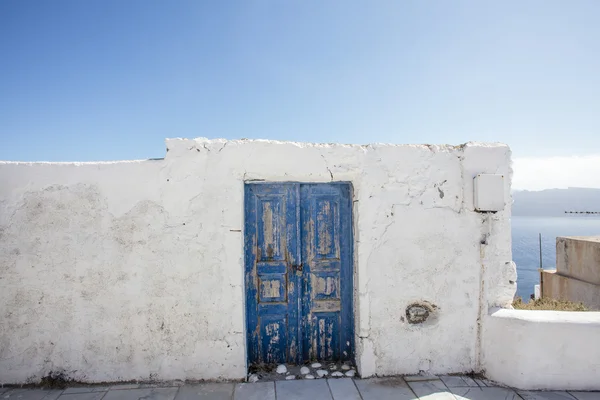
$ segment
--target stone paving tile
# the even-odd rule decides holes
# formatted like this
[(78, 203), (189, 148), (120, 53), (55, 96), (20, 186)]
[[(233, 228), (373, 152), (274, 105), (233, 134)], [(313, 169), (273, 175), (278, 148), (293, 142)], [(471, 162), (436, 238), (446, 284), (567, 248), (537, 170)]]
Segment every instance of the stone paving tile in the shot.
[(591, 392), (573, 391), (568, 392), (578, 400), (600, 400), (600, 392)]
[(364, 400), (409, 400), (416, 399), (416, 397), (403, 378), (395, 377), (389, 378), (375, 378), (355, 380), (356, 385), (363, 399)]
[(240, 383), (235, 386), (234, 400), (275, 400), (275, 386), (274, 382), (258, 382), (256, 383)]
[(279, 381), (275, 382), (275, 387), (277, 398), (279, 400), (332, 400), (332, 398), (326, 379), (320, 379), (318, 380), (301, 380)]
[(468, 387), (475, 387), (479, 386), (477, 382), (472, 378), (467, 376), (462, 376), (463, 381), (464, 380)]
[(343, 379), (331, 379), (327, 380), (332, 396), (334, 400), (361, 400), (361, 398), (357, 388), (353, 380), (349, 378)]
[(179, 388), (145, 388), (146, 389), (112, 390), (108, 391), (102, 399), (103, 400), (138, 400), (142, 398), (145, 400), (173, 400)]
[(59, 400), (100, 400), (105, 396), (106, 392), (89, 392), (85, 393), (80, 393), (64, 394), (59, 397)]
[(32, 389), (28, 389), (17, 388), (11, 389), (2, 394), (2, 399), (19, 400), (55, 400), (59, 397), (62, 392), (61, 390), (52, 390)]
[(84, 386), (82, 387), (71, 387), (64, 390), (62, 394), (64, 395), (68, 394), (87, 393), (91, 393), (108, 391), (110, 387), (106, 386)]
[(140, 388), (140, 384), (136, 383), (132, 383), (130, 384), (118, 384), (110, 386), (109, 390), (123, 390), (136, 389)]
[(181, 380), (173, 380), (169, 381), (160, 382), (159, 387), (177, 387), (184, 386), (185, 384), (185, 382)]
[(492, 381), (485, 379), (483, 381), (487, 387), (499, 387), (503, 388), (512, 389), (516, 390), (517, 389), (511, 388), (501, 383)]
[(418, 381), (435, 380), (439, 379), (439, 377), (435, 375), (429, 374), (419, 374), (417, 375), (408, 375), (403, 377), (406, 382), (413, 381)]
[(565, 391), (516, 391), (524, 400), (576, 400), (572, 395)]
[(63, 392), (62, 390), (55, 389), (53, 390), (48, 390), (48, 392), (45, 397), (41, 400), (55, 400), (59, 398)]
[(435, 399), (443, 400), (441, 399), (451, 400), (455, 400), (455, 398), (449, 391), (445, 384), (440, 380), (432, 380), (430, 381), (419, 381), (407, 382), (409, 386), (413, 391), (419, 398)]
[(481, 387), (497, 387), (508, 388), (508, 387), (500, 383), (494, 382), (487, 379), (475, 379), (476, 383)]
[(233, 393), (236, 385), (232, 383), (205, 383), (203, 384), (187, 385), (180, 387), (175, 400), (193, 400), (197, 399), (208, 400), (229, 400), (233, 397)]
[(464, 376), (441, 376), (440, 378), (444, 383), (448, 387), (480, 387), (472, 378)]
[(479, 388), (469, 387), (463, 388), (450, 388), (450, 390), (455, 396), (456, 400), (461, 400), (465, 399), (470, 400), (521, 400), (521, 397), (514, 391), (510, 389), (498, 387), (483, 387)]
[(248, 383), (211, 383), (181, 386), (183, 382), (173, 385), (169, 383), (148, 386), (161, 386), (157, 388), (138, 384), (114, 385), (115, 389), (107, 391), (107, 386), (87, 386), (57, 390), (9, 388), (0, 388), (0, 400), (189, 400), (277, 400), (341, 400), (392, 400), (416, 400), (418, 395), (421, 399), (434, 400), (600, 400), (600, 392), (534, 391), (515, 391), (509, 388), (494, 386), (492, 382), (485, 380), (478, 380), (483, 387), (478, 387), (476, 381), (466, 376), (444, 376), (434, 380), (432, 376), (419, 375), (409, 382), (400, 377), (361, 379), (353, 380), (348, 378), (336, 379), (328, 379)]

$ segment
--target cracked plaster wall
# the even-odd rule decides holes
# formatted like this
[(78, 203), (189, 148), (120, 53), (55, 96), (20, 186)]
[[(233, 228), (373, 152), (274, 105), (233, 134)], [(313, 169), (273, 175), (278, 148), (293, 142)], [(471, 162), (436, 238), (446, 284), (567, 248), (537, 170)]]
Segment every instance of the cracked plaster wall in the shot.
[[(266, 141), (199, 140), (168, 139), (166, 159), (108, 163), (0, 163), (0, 383), (35, 381), (53, 371), (64, 371), (72, 378), (91, 382), (143, 379), (242, 379), (245, 375), (245, 355), (243, 261), (243, 181), (248, 180), (327, 182), (332, 180), (351, 181), (354, 189), (355, 269), (355, 311), (357, 364), (363, 376), (415, 373), (422, 370), (434, 373), (480, 370), (482, 328), (480, 323), (489, 306), (510, 306), (516, 282), (510, 239), (510, 152), (507, 146), (470, 143), (462, 146), (400, 145), (321, 145)], [(484, 215), (473, 210), (473, 177), (478, 173), (504, 173), (506, 209)], [(405, 319), (407, 305), (423, 301), (435, 305), (435, 317), (423, 324), (411, 325)]]

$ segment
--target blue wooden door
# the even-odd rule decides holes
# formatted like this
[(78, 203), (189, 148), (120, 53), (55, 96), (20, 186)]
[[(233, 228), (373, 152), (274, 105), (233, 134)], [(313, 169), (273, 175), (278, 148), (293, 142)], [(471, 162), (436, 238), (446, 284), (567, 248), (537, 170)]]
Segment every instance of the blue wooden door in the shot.
[(245, 265), (246, 311), (249, 365), (284, 363), (299, 364), (311, 360), (338, 361), (353, 360), (352, 259), (351, 188), (349, 183), (308, 184), (288, 183), (254, 183), (245, 185)]

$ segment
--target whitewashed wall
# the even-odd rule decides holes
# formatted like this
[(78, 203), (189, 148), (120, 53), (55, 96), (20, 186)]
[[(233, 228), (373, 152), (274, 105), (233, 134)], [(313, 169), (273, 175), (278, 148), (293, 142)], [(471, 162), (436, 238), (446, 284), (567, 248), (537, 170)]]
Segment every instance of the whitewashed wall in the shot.
[[(64, 371), (70, 377), (84, 381), (195, 379), (242, 379), (246, 374), (243, 267), (243, 184), (245, 180), (324, 182), (351, 181), (354, 187), (355, 263), (355, 307), (357, 362), (362, 376), (414, 373), (421, 370), (436, 373), (463, 372), (481, 369), (482, 318), (490, 306), (509, 306), (515, 291), (515, 269), (511, 259), (510, 224), (510, 150), (504, 145), (467, 144), (463, 146), (321, 145), (263, 141), (168, 140), (165, 160), (106, 163), (0, 163), (0, 383), (34, 382), (51, 372)], [(478, 173), (497, 173), (506, 175), (506, 209), (493, 215), (473, 211), (473, 177)], [(437, 306), (435, 315), (421, 325), (407, 324), (404, 309), (414, 301), (426, 301)]]
[(493, 309), (485, 319), (484, 368), (488, 377), (501, 383), (522, 389), (575, 390), (600, 390), (600, 347), (597, 342), (600, 335), (600, 312), (572, 312)]

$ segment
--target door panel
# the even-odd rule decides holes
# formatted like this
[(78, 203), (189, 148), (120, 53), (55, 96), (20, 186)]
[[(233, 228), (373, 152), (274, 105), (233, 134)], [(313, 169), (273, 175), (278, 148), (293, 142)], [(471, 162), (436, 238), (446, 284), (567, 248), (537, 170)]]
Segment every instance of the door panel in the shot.
[(300, 363), (311, 360), (334, 361), (353, 360), (352, 273), (351, 189), (349, 184), (339, 183), (321, 184), (273, 183), (258, 183), (245, 185), (245, 269), (248, 347), (248, 364)]
[(352, 292), (353, 288), (352, 258), (351, 194), (350, 184), (301, 184), (301, 198), (302, 256), (304, 269), (303, 318), (303, 356), (305, 360), (336, 361), (353, 360)]
[(288, 184), (245, 185), (245, 267), (248, 349), (248, 356), (253, 364), (294, 363), (298, 362), (298, 290), (296, 290), (298, 278), (291, 270), (291, 266), (298, 262), (298, 190), (297, 185)]

